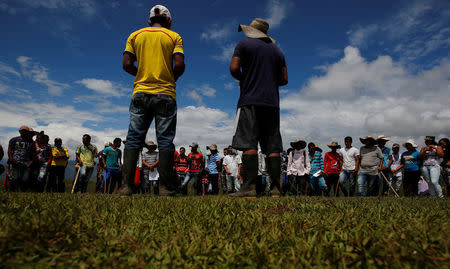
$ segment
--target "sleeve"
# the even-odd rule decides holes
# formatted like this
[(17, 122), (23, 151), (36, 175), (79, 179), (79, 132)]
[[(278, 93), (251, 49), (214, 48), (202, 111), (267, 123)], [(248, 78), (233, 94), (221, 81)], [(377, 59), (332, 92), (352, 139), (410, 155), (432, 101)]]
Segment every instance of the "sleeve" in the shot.
[(155, 162), (159, 160), (159, 152), (157, 152), (156, 157), (156, 158)]
[(96, 146), (94, 144), (93, 148), (94, 148), (93, 152), (96, 156), (98, 154), (98, 150)]
[(392, 151), (393, 150), (389, 149), (388, 148), (389, 152), (388, 156), (392, 156)]
[(69, 153), (67, 149), (68, 148), (64, 148), (65, 153), (67, 158), (69, 158)]
[(384, 155), (380, 149), (378, 147), (378, 153), (377, 151), (378, 157), (379, 159), (384, 160)]
[(283, 68), (283, 67), (287, 67), (285, 57), (281, 52), (281, 54), (280, 67)]
[(237, 162), (238, 164), (242, 164), (242, 161), (240, 155), (237, 155)]
[(323, 171), (324, 171), (324, 163), (322, 155), (320, 153), (319, 163), (320, 161), (320, 170)]
[(182, 36), (177, 35), (176, 39), (175, 40), (175, 46), (173, 52), (173, 54), (184, 54), (184, 48), (183, 41), (181, 37)]
[(127, 40), (126, 45), (124, 52), (128, 52), (134, 55), (135, 55), (134, 42), (134, 35), (135, 37), (134, 33), (130, 35)]
[(13, 138), (9, 140), (9, 145), (8, 146), (13, 148), (14, 150), (13, 146), (14, 147), (15, 142), (15, 138)]
[(328, 171), (329, 156), (328, 153), (325, 153), (323, 162), (324, 164), (324, 169), (323, 169), (326, 174)]
[(360, 152), (359, 149), (355, 148), (355, 152), (354, 150), (355, 154), (354, 152), (354, 157), (359, 156), (360, 156)]
[(287, 159), (288, 157), (287, 170), (287, 174), (290, 175), (293, 173), (291, 172), (292, 166), (292, 157), (293, 153), (291, 152), (289, 153)]
[(233, 57), (237, 57), (241, 58), (243, 47), (242, 42), (239, 42), (235, 48), (234, 50)]
[(80, 154), (81, 152), (81, 146), (78, 146), (76, 150), (76, 154)]
[(311, 168), (311, 163), (309, 157), (309, 153), (308, 155), (305, 151), (304, 154), (305, 152), (304, 156), (306, 160), (305, 159), (306, 164), (306, 168), (308, 172), (309, 175)]

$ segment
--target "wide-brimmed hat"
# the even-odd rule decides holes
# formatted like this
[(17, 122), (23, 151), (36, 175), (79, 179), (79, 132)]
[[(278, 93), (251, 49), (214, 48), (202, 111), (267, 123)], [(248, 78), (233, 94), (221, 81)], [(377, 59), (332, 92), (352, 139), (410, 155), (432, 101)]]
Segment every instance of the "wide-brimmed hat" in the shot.
[(409, 139), (403, 144), (403, 148), (404, 146), (406, 149), (406, 144), (410, 144), (415, 148), (419, 147), (418, 146), (413, 139)]
[(327, 146), (331, 148), (336, 147), (336, 148), (340, 146), (339, 145), (337, 141), (332, 141), (331, 143), (327, 145)]
[(424, 140), (427, 141), (435, 141), (435, 136), (426, 136)]
[(307, 144), (306, 141), (299, 139), (295, 140), (295, 141), (290, 143), (291, 147), (295, 147), (295, 145), (300, 145), (301, 148), (305, 148)]
[(379, 135), (376, 140), (378, 141), (379, 140), (389, 141), (392, 139), (385, 137), (387, 136), (381, 135)]
[(250, 25), (244, 25), (240, 24), (238, 28), (238, 32), (243, 32), (247, 37), (254, 38), (269, 38), (275, 44), (276, 40), (269, 36), (267, 33), (269, 29), (269, 24), (266, 20), (259, 18), (255, 18), (251, 23)]
[(206, 147), (208, 151), (209, 150), (217, 150), (217, 145), (216, 144), (212, 144)]
[(156, 149), (157, 147), (157, 145), (152, 141), (148, 141), (144, 144), (147, 146), (152, 147)]
[(365, 136), (367, 137), (360, 138), (361, 143), (363, 143), (363, 144), (368, 140), (373, 140), (375, 143), (375, 141), (374, 137), (370, 136)]

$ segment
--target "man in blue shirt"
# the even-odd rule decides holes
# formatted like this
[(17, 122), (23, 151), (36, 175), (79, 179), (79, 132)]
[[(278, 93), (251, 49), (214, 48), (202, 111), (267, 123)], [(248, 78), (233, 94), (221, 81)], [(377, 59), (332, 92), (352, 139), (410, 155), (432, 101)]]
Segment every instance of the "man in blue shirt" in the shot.
[[(379, 168), (380, 173), (379, 174), (379, 180), (383, 183), (382, 186), (382, 195), (386, 195), (388, 194), (389, 186), (386, 180), (387, 179), (391, 184), (392, 176), (391, 170), (390, 168), (392, 164), (392, 150), (388, 147), (385, 146), (388, 140), (389, 141), (391, 140), (383, 135), (379, 135), (377, 139), (377, 143), (384, 156), (382, 165)], [(385, 179), (384, 179), (385, 176), (387, 178)]]
[(265, 20), (257, 18), (248, 26), (244, 25), (239, 25), (238, 31), (242, 31), (248, 38), (241, 41), (237, 44), (231, 61), (230, 68), (231, 75), (240, 82), (240, 97), (238, 103), (236, 132), (232, 144), (233, 148), (243, 151), (242, 161), (244, 182), (239, 193), (231, 195), (238, 196), (256, 195), (256, 191), (251, 189), (258, 179), (258, 143), (260, 144), (262, 153), (268, 155), (268, 172), (272, 182), (271, 187), (278, 186), (281, 172), (281, 159), (280, 154), (283, 150), (280, 128), (279, 87), (288, 84), (287, 68), (284, 55), (275, 44), (275, 40), (268, 35), (269, 24)]
[(212, 192), (211, 194), (217, 195), (219, 192), (219, 182), (220, 176), (219, 172), (220, 168), (220, 161), (221, 159), (218, 153), (216, 144), (212, 144), (212, 145), (206, 147), (208, 151), (209, 149), (211, 153), (211, 154), (208, 159), (209, 179), (210, 184), (211, 182), (212, 188)]
[[(111, 147), (108, 147), (103, 150), (104, 160), (105, 158), (105, 164), (104, 168), (106, 169), (106, 182), (103, 181), (102, 188), (111, 194), (114, 190), (114, 189), (120, 178), (121, 160), (121, 156), (122, 154), (119, 148), (122, 142), (120, 138), (115, 138)], [(106, 183), (106, 188), (105, 186)]]

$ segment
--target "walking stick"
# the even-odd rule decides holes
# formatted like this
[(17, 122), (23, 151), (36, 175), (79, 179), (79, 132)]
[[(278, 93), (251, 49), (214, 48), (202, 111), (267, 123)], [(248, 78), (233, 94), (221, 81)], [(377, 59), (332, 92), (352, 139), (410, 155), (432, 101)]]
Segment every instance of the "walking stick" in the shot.
[(71, 192), (72, 193), (74, 193), (75, 187), (76, 186), (79, 175), (81, 168), (82, 167), (79, 167), (75, 178)]
[(391, 184), (385, 176), (383, 172), (381, 170), (380, 172), (381, 174), (385, 180), (388, 184), (391, 189), (392, 189), (396, 196), (396, 197), (400, 197), (399, 196), (398, 194), (392, 186)]
[(106, 192), (107, 186), (106, 188), (107, 183), (106, 174), (106, 170), (104, 170), (104, 193), (106, 193)]

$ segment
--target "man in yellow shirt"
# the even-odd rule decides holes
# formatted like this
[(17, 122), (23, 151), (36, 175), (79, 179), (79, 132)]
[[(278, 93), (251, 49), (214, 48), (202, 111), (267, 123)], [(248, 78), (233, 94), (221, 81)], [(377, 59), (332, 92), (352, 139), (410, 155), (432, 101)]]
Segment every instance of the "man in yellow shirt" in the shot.
[(53, 155), (50, 171), (49, 177), (49, 181), (47, 185), (47, 192), (65, 192), (65, 184), (64, 180), (65, 174), (65, 169), (68, 163), (69, 155), (67, 148), (62, 147), (62, 138), (55, 138), (54, 142), (54, 146), (52, 148), (52, 157)]
[[(145, 142), (147, 132), (154, 117), (159, 150), (160, 195), (172, 195), (176, 193), (177, 186), (172, 173), (174, 150), (173, 140), (175, 136), (177, 108), (176, 101), (176, 81), (184, 72), (185, 67), (184, 60), (183, 42), (179, 34), (170, 30), (172, 21), (171, 15), (168, 9), (160, 4), (151, 8), (148, 22), (150, 26), (134, 32), (128, 37), (123, 57), (123, 69), (135, 77), (133, 94), (130, 107), (130, 123), (124, 151), (124, 157), (121, 195), (129, 195), (133, 194), (135, 171), (139, 153)], [(136, 61), (139, 67), (134, 66)]]

